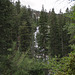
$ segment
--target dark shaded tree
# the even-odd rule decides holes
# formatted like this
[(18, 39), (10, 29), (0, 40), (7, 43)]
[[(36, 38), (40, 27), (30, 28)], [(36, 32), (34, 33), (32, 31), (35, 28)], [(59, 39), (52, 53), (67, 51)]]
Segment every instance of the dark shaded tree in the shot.
[(8, 59), (8, 55), (12, 54), (10, 53), (12, 52), (8, 49), (12, 47), (12, 38), (11, 33), (12, 29), (11, 31), (12, 23), (11, 25), (12, 13), (12, 3), (8, 0), (3, 0), (5, 1), (1, 0), (0, 1), (0, 74), (4, 74), (3, 75), (10, 73), (11, 69), (10, 60)]
[(30, 49), (31, 42), (32, 32), (32, 25), (30, 21), (30, 16), (26, 7), (22, 7), (21, 12), (21, 24), (19, 28), (19, 32), (20, 40), (20, 51), (28, 51), (26, 50)]
[[(39, 29), (38, 40), (38, 44), (40, 48), (39, 47), (39, 52), (43, 51), (42, 52), (43, 55), (44, 53), (44, 56), (46, 56), (47, 52), (47, 37), (48, 29), (47, 31), (48, 27), (47, 25), (48, 17), (47, 13), (44, 9), (44, 7), (42, 7), (42, 10), (40, 14), (39, 25)], [(46, 58), (47, 57), (45, 57), (45, 58)]]
[(67, 30), (64, 30), (64, 26), (65, 26), (69, 19), (67, 17), (66, 18), (64, 14), (60, 13), (58, 16), (58, 23), (59, 29), (59, 33), (60, 37), (59, 35), (60, 39), (61, 49), (61, 55), (63, 56), (67, 54), (69, 52), (70, 52), (69, 42), (70, 38), (70, 35), (69, 35)]
[(49, 20), (50, 30), (50, 51), (52, 56), (58, 55), (57, 56), (61, 54), (61, 50), (60, 45), (61, 47), (60, 43), (59, 32), (58, 27), (56, 14), (55, 13), (53, 8), (52, 11), (50, 14), (50, 20), (49, 18), (50, 22)]

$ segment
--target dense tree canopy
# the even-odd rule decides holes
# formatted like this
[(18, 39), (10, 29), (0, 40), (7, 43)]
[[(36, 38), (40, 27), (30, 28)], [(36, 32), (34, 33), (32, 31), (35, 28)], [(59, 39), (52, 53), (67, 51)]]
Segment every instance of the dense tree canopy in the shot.
[[(29, 5), (28, 8), (25, 6), (21, 6), (20, 1), (20, 0), (14, 3), (10, 2), (10, 0), (0, 0), (0, 75), (49, 75), (47, 74), (56, 75), (75, 75), (75, 38), (75, 6), (72, 7), (70, 11), (67, 7), (66, 12), (67, 13), (63, 13), (61, 12), (58, 14), (55, 13), (54, 9), (48, 13), (44, 8), (44, 5), (42, 8), (41, 13), (40, 11), (32, 10)], [(35, 47), (35, 42), (38, 43), (38, 47)], [(36, 31), (38, 31), (38, 34), (36, 34), (37, 37), (34, 35)], [(38, 30), (35, 29), (37, 29), (38, 26)]]

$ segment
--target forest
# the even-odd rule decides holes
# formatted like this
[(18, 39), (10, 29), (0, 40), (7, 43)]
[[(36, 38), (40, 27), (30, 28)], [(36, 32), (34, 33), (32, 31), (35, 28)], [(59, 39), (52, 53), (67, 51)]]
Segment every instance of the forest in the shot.
[[(41, 11), (38, 11), (30, 8), (30, 6), (26, 7), (27, 6), (21, 6), (20, 1), (20, 0), (13, 2), (10, 0), (0, 0), (0, 75), (75, 75), (75, 6), (72, 6), (71, 9), (69, 9), (67, 8), (65, 13), (64, 13), (60, 10), (58, 14), (56, 13), (55, 12), (54, 7), (51, 11), (47, 12), (45, 8), (44, 10), (44, 5), (40, 8), (42, 8)], [(38, 27), (38, 31), (37, 33), (37, 29)]]

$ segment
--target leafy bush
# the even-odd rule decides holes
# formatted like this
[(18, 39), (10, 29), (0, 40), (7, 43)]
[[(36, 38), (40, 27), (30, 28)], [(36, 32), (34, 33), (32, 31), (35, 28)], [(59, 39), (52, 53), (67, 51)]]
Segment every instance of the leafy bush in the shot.
[(21, 54), (18, 52), (16, 52), (16, 54), (13, 60), (14, 65), (17, 67), (13, 74), (14, 75), (44, 75), (43, 67), (44, 68), (45, 67), (44, 63), (42, 63), (37, 60), (33, 58), (32, 59), (27, 56), (26, 55), (25, 53), (21, 53)]
[[(69, 57), (63, 57), (60, 62), (61, 66), (60, 64), (59, 72), (58, 70), (57, 73), (54, 75), (75, 75), (75, 52), (71, 52), (69, 55)], [(60, 70), (60, 68), (61, 68), (61, 69)]]

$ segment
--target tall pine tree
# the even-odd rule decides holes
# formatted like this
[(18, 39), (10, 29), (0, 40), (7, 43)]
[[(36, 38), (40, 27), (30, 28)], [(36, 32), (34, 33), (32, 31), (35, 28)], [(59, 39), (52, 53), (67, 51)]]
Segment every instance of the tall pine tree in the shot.
[(32, 25), (30, 21), (30, 16), (26, 7), (22, 7), (21, 10), (21, 20), (20, 24), (22, 25), (19, 26), (19, 30), (20, 42), (20, 51), (26, 52), (29, 48), (30, 50), (31, 43), (31, 39), (32, 35), (31, 37), (32, 33), (31, 35), (32, 31), (32, 26), (30, 25)]
[(60, 39), (61, 44), (60, 42), (61, 46), (61, 55), (63, 56), (67, 54), (69, 51), (70, 53), (69, 48), (70, 50), (69, 45), (69, 38), (70, 38), (68, 34), (68, 31), (66, 30), (64, 30), (64, 26), (65, 26), (68, 19), (68, 18), (65, 17), (64, 14), (60, 13), (58, 16), (58, 20), (59, 32), (60, 37), (59, 35)]
[(40, 48), (39, 49), (40, 53), (41, 51), (43, 55), (44, 53), (44, 56), (46, 56), (47, 48), (47, 35), (48, 29), (47, 31), (48, 27), (47, 25), (48, 17), (47, 13), (44, 9), (44, 7), (42, 7), (42, 10), (40, 15), (39, 24), (39, 31), (38, 40), (38, 44)]
[(11, 30), (12, 24), (11, 26), (12, 12), (12, 3), (8, 0), (0, 0), (0, 74), (4, 75), (8, 75), (9, 74), (11, 69), (10, 62), (8, 58), (8, 55), (12, 52), (8, 49), (12, 47), (12, 41), (11, 34)]
[(60, 43), (59, 32), (58, 27), (56, 14), (55, 13), (53, 8), (52, 11), (50, 14), (49, 24), (50, 26), (50, 48), (51, 56), (53, 56), (58, 55), (56, 56), (60, 55), (61, 51), (60, 47)]

